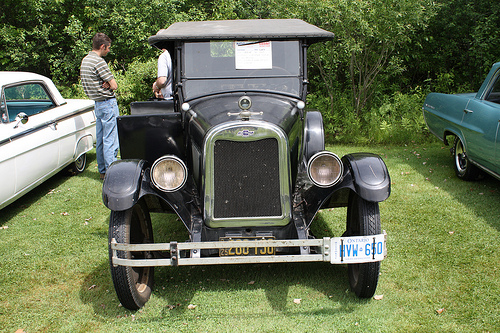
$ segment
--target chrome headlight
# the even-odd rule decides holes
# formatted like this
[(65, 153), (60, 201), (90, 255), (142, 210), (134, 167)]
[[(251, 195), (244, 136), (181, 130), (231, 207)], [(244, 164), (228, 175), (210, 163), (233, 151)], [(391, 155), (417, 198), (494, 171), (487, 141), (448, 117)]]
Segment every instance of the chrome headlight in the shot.
[(308, 163), (308, 175), (312, 182), (316, 185), (320, 187), (327, 187), (332, 186), (337, 183), (340, 179), (343, 173), (343, 165), (341, 161), (338, 156), (333, 153), (325, 151), (316, 153), (312, 156)]
[(159, 189), (166, 192), (170, 192), (175, 191), (182, 187), (186, 182), (188, 173), (187, 168), (182, 160), (175, 156), (171, 155), (167, 155), (156, 160), (151, 169), (151, 178), (155, 186)]

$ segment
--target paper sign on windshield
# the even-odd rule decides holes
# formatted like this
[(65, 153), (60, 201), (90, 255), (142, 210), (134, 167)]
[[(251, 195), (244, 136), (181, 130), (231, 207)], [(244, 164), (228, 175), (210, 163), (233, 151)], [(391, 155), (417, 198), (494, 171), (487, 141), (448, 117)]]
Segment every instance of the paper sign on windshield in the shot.
[(272, 69), (272, 51), (271, 42), (267, 41), (267, 42), (254, 43), (250, 42), (236, 42), (235, 47), (235, 61), (236, 69)]

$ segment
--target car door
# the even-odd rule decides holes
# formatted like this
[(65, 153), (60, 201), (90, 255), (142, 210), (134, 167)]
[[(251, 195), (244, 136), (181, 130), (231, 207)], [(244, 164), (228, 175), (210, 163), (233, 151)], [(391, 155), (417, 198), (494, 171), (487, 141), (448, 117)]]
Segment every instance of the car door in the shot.
[[(57, 126), (51, 118), (51, 109), (57, 107), (43, 82), (34, 81), (5, 87), (3, 93), (8, 117), (10, 122), (6, 125), (10, 133), (10, 141), (2, 159), (8, 166), (8, 170), (2, 170), (2, 178), (10, 178), (9, 182), (14, 182), (14, 195), (32, 187), (42, 181), (47, 174), (57, 168), (58, 164), (59, 148)], [(28, 115), (28, 120), (25, 124), (15, 118), (22, 113)]]
[(0, 105), (1, 123), (0, 136), (1, 134), (0, 142), (0, 177), (1, 181), (0, 192), (0, 204), (1, 204), (14, 196), (15, 190), (15, 179), (14, 175), (15, 171), (15, 162), (14, 155), (10, 152), (11, 148), (11, 138), (12, 126), (8, 122), (8, 116), (6, 108), (5, 98), (3, 88), (0, 97)]
[(492, 121), (494, 123), (496, 119), (496, 127), (495, 154), (494, 164), (492, 167), (492, 169), (495, 173), (500, 174), (500, 73), (497, 73), (497, 77), (494, 84), (488, 93), (485, 99), (489, 106), (491, 104), (493, 114)]
[(487, 168), (497, 173), (500, 173), (500, 114), (500, 75), (497, 75), (492, 84), (485, 95), (484, 99), (471, 99), (464, 111), (464, 116), (462, 124), (464, 130), (463, 132), (467, 146), (468, 156), (473, 160), (478, 162)]

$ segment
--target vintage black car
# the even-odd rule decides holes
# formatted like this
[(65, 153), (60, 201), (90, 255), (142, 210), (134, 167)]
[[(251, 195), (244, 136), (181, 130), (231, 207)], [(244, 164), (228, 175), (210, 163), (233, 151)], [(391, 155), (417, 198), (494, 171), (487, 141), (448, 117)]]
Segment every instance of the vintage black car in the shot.
[[(121, 304), (128, 309), (139, 309), (151, 296), (154, 266), (203, 265), (258, 263), (306, 262), (314, 261), (347, 264), (350, 283), (356, 295), (365, 298), (373, 296), (378, 282), (380, 262), (386, 255), (386, 237), (380, 226), (379, 203), (390, 195), (390, 180), (387, 168), (379, 156), (368, 153), (354, 153), (341, 158), (325, 149), (321, 112), (305, 110), (307, 90), (307, 49), (312, 43), (333, 39), (333, 34), (300, 20), (251, 20), (188, 22), (177, 23), (149, 38), (150, 45), (170, 52), (173, 63), (173, 99), (131, 103), (131, 115), (118, 117), (121, 158), (108, 169), (103, 186), (103, 201), (111, 211), (109, 231), (109, 252), (112, 279)], [(309, 231), (316, 213), (323, 207), (347, 207), (346, 233), (340, 237), (315, 239)], [(150, 212), (176, 213), (189, 232), (190, 239), (185, 242), (154, 243)]]

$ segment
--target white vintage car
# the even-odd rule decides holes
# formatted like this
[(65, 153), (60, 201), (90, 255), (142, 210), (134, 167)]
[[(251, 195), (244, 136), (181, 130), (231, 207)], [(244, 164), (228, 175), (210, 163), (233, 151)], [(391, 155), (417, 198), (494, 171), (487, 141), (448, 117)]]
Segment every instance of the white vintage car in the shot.
[(8, 205), (50, 177), (65, 168), (71, 168), (72, 173), (80, 173), (86, 168), (86, 153), (93, 148), (96, 136), (96, 119), (94, 111), (94, 102), (90, 100), (64, 99), (52, 81), (46, 77), (37, 74), (24, 72), (0, 72), (0, 85), (1, 89), (0, 104), (0, 114), (1, 118), (0, 129), (0, 209)]

